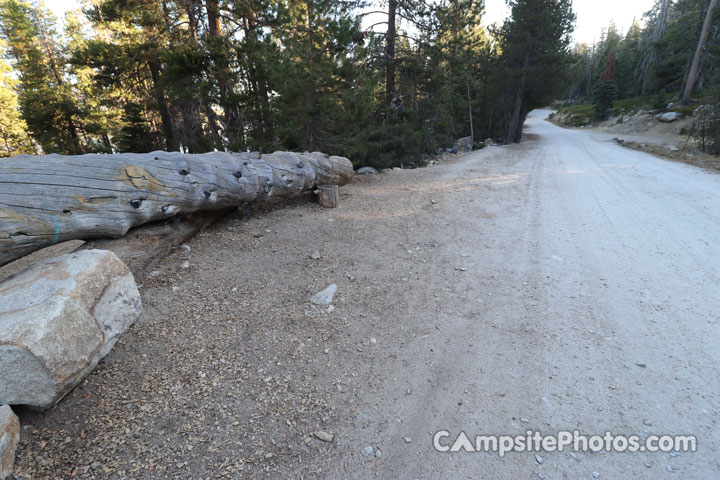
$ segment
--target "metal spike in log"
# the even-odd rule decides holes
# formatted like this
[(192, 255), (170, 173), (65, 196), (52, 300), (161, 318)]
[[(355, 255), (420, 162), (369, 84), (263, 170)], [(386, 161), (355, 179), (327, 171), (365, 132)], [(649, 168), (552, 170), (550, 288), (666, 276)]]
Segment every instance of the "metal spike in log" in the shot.
[(112, 155), (92, 154), (73, 156), (52, 155), (40, 156), (22, 155), (7, 159), (0, 159), (0, 266), (41, 248), (71, 239), (116, 238), (124, 236), (130, 228), (150, 222), (169, 218), (181, 213), (220, 209), (263, 200), (269, 197), (290, 197), (313, 190), (319, 185), (345, 185), (352, 180), (353, 168), (349, 159), (317, 153), (277, 152), (260, 156), (256, 153), (228, 153), (184, 154), (172, 152), (153, 152), (146, 154), (120, 154)]

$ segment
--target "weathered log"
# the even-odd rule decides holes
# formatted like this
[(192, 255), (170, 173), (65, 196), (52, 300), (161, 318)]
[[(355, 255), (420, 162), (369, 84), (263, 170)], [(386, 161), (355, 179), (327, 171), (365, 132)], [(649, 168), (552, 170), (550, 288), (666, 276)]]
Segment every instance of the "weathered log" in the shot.
[(324, 207), (329, 208), (336, 208), (339, 203), (339, 190), (337, 185), (319, 185), (315, 192), (317, 196), (317, 200), (318, 204)]
[(190, 212), (221, 209), (273, 197), (288, 197), (311, 191), (320, 184), (343, 185), (351, 180), (353, 173), (352, 164), (346, 158), (313, 153), (276, 152), (272, 154), (214, 152), (203, 154), (184, 154), (173, 152), (155, 152), (147, 154), (89, 155), (67, 156), (56, 155), (38, 156), (23, 155), (0, 160), (0, 266), (46, 246), (71, 239), (120, 238), (132, 227)]

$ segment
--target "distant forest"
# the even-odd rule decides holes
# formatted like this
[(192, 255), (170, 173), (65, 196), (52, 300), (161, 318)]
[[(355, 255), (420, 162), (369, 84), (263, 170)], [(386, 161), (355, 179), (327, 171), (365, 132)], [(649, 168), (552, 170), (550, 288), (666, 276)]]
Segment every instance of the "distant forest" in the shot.
[[(642, 19), (638, 19), (627, 32), (621, 34), (612, 23), (603, 33), (596, 45), (575, 45), (570, 75), (575, 79), (566, 99), (573, 103), (595, 103), (597, 119), (607, 118), (613, 101), (642, 97), (650, 99), (649, 104), (659, 109), (673, 102), (686, 107), (694, 100), (695, 107), (699, 104), (708, 106), (707, 110), (717, 110), (717, 104), (720, 99), (720, 8), (716, 8), (717, 0), (657, 0), (652, 8)], [(694, 108), (686, 108), (687, 113), (692, 113)]]
[(28, 0), (0, 0), (0, 135), (1, 156), (29, 153), (147, 152), (160, 149), (185, 152), (226, 151), (317, 151), (349, 157), (355, 164), (382, 167), (419, 162), (462, 137), (472, 136), (476, 142), (490, 137), (512, 142), (520, 140), (520, 128), (528, 111), (562, 96), (573, 83), (570, 40), (574, 19), (570, 0), (511, 0), (511, 15), (502, 25), (488, 29), (482, 27), (483, 2), (468, 0), (419, 1), (389, 0), (378, 3), (359, 0), (86, 0), (81, 10), (68, 13), (61, 25), (41, 2)]

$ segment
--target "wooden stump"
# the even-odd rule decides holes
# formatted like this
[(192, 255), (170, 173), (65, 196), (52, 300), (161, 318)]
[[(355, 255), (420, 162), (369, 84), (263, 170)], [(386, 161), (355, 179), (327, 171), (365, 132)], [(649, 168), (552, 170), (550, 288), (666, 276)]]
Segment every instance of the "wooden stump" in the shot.
[(315, 191), (317, 198), (317, 202), (322, 206), (328, 208), (336, 208), (339, 203), (339, 189), (338, 185), (319, 185)]

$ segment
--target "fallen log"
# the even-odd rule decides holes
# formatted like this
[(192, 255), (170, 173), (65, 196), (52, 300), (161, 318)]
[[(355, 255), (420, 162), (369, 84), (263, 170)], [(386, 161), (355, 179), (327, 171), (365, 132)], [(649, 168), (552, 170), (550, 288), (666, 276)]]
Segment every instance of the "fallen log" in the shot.
[(237, 207), (247, 202), (261, 201), (269, 197), (290, 197), (312, 190), (319, 185), (345, 185), (351, 180), (353, 173), (352, 163), (346, 158), (316, 153), (275, 152), (271, 154), (214, 152), (203, 154), (183, 154), (175, 152), (154, 152), (146, 154), (88, 155), (68, 156), (54, 155), (38, 156), (22, 155), (7, 159), (0, 159), (0, 266), (46, 246), (73, 239), (116, 238), (124, 236), (130, 228), (150, 222), (169, 218), (182, 213)]

